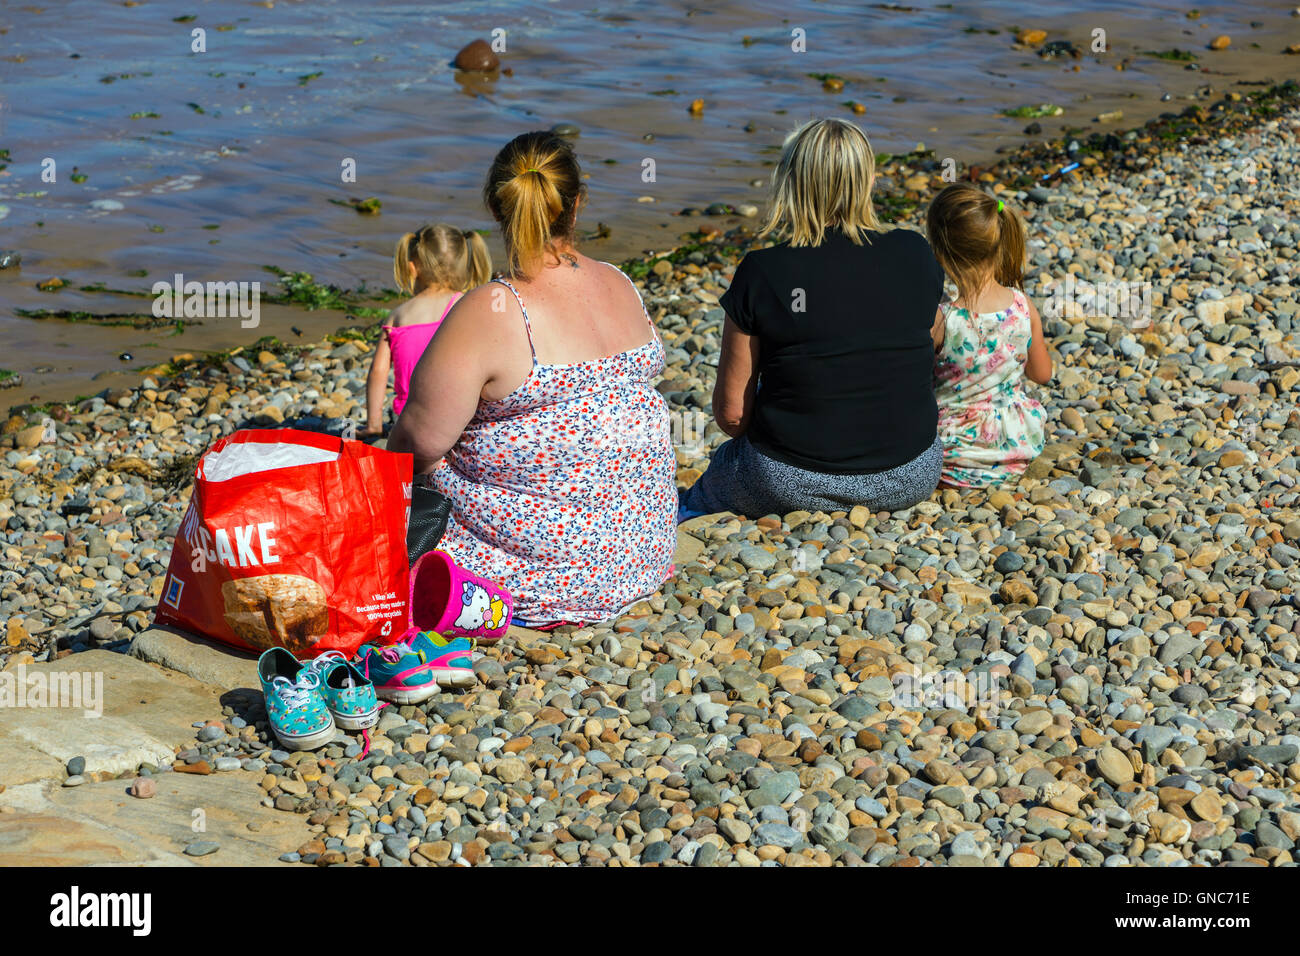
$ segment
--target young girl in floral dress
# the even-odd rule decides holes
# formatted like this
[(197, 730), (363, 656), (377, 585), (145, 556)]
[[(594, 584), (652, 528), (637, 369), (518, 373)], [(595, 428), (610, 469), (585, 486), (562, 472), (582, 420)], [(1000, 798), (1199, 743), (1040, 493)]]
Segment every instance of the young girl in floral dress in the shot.
[(957, 287), (958, 299), (940, 306), (932, 332), (936, 349), (936, 396), (939, 407), (939, 435), (945, 445), (941, 484), (958, 487), (988, 487), (1015, 479), (1043, 449), (1045, 414), (1041, 404), (1028, 394), (1023, 378), (1045, 385), (1054, 372), (1037, 310), (1021, 290), (1025, 253), (1024, 227), (1012, 209), (970, 183), (945, 187), (930, 206), (927, 218), (929, 239), (937, 259)]

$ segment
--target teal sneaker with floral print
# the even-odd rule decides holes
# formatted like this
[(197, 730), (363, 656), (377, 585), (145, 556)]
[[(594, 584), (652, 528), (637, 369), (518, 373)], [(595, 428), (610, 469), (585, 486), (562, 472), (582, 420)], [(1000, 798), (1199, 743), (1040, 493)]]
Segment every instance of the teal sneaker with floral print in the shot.
[(268, 649), (260, 658), (258, 664), (259, 679), (265, 698), (268, 721), (276, 737), (285, 748), (291, 750), (313, 750), (327, 743), (335, 736), (336, 727), (321, 690), (321, 680), (317, 671), (300, 663), (291, 653), (282, 647)]
[(472, 637), (444, 637), (433, 631), (422, 631), (407, 638), (412, 649), (423, 654), (431, 669), (435, 679), (441, 686), (464, 687), (473, 685), (477, 679), (473, 669), (472, 651), (476, 645)]
[(439, 692), (439, 686), (423, 653), (415, 650), (404, 642), (383, 646), (370, 644), (362, 645), (357, 652), (357, 666), (372, 683), (378, 698), (401, 705), (421, 703)]
[(323, 653), (306, 666), (316, 672), (321, 681), (321, 693), (336, 725), (346, 730), (355, 731), (367, 730), (378, 722), (380, 708), (373, 683), (346, 659), (345, 655), (335, 649)]

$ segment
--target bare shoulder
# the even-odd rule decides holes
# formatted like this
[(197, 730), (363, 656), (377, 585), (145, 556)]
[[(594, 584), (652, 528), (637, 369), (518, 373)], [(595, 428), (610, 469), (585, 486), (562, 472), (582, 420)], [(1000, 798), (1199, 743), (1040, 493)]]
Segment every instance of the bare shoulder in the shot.
[(406, 324), (409, 313), (409, 299), (390, 310), (389, 314), (382, 324), (389, 327), (394, 327)]
[(482, 313), (504, 313), (509, 311), (501, 306), (503, 302), (513, 303), (514, 297), (508, 287), (501, 282), (489, 281), (465, 293), (458, 298), (448, 313), (449, 321), (453, 316), (469, 314), (476, 315)]
[(598, 273), (602, 288), (612, 303), (623, 303), (630, 309), (634, 308), (639, 312), (645, 307), (640, 293), (631, 277), (615, 264), (600, 260), (586, 259)]
[(447, 314), (443, 324), (450, 328), (471, 327), (481, 332), (518, 324), (520, 320), (520, 308), (509, 288), (503, 283), (490, 281), (463, 294), (455, 303)]

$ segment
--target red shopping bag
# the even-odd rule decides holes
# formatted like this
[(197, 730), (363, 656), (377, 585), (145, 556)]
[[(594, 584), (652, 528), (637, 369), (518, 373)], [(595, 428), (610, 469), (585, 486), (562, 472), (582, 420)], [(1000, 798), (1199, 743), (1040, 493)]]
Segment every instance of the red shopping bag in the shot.
[(280, 645), (302, 658), (337, 649), (350, 657), (364, 641), (390, 642), (406, 628), (408, 591), (407, 522), (411, 498), (412, 458), (332, 436), (290, 429), (239, 431), (215, 443), (199, 460), (191, 499), (175, 541), (155, 620), (256, 652)]

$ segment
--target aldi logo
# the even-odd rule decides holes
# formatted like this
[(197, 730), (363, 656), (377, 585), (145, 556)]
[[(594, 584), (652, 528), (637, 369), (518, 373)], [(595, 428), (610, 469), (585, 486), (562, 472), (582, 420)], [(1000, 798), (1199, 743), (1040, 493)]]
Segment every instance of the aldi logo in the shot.
[(173, 608), (179, 610), (179, 606), (184, 585), (184, 582), (171, 575), (164, 596), (164, 602)]

